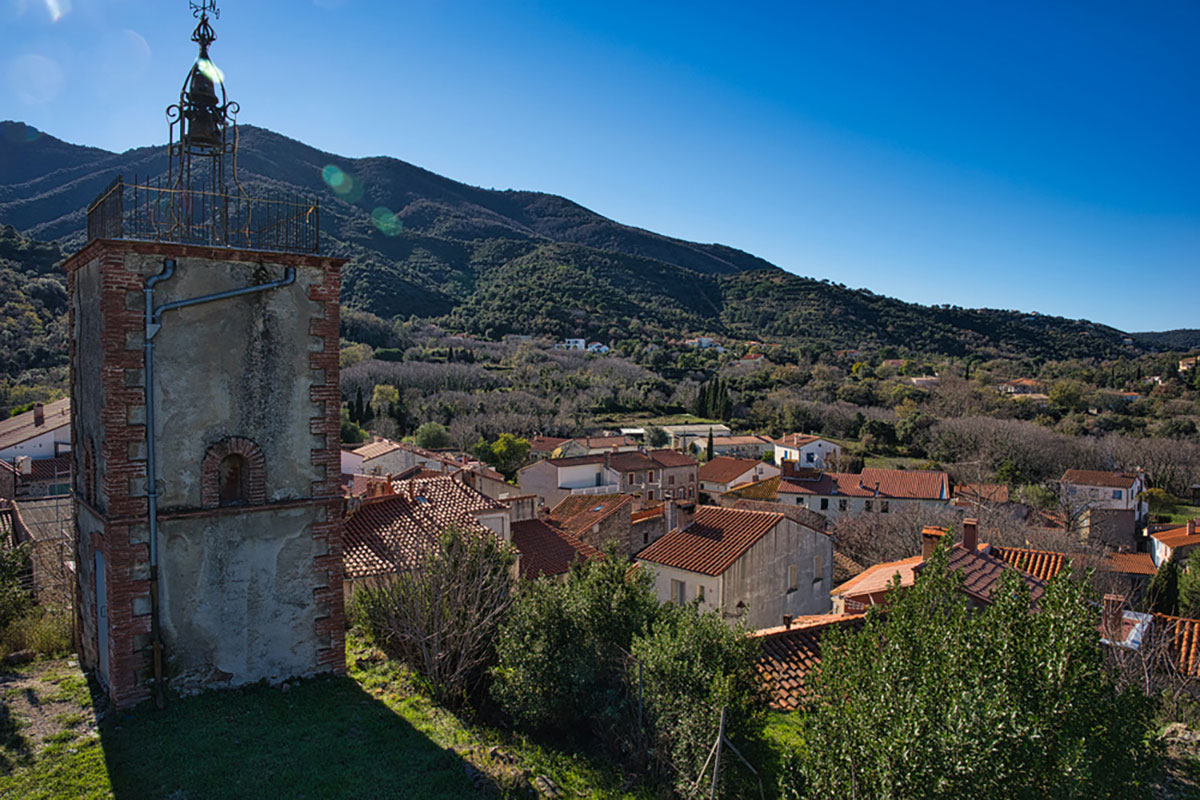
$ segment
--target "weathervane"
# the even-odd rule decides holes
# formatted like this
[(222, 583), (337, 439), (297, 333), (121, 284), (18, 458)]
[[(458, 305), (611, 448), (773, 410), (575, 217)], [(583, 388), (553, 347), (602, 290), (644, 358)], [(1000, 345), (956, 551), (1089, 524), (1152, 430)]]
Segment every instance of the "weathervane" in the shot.
[(189, 5), (194, 17), (199, 20), (191, 39), (199, 45), (199, 54), (182, 87), (179, 102), (166, 108), (170, 135), (168, 184), (173, 193), (171, 218), (173, 226), (194, 225), (196, 204), (212, 210), (206, 212), (206, 222), (221, 239), (227, 226), (227, 205), (226, 162), (229, 161), (233, 179), (237, 184), (236, 159), (237, 142), (236, 121), (239, 105), (226, 98), (223, 74), (210, 59), (209, 48), (217, 37), (208, 17), (219, 19), (220, 13), (215, 0), (190, 0)]

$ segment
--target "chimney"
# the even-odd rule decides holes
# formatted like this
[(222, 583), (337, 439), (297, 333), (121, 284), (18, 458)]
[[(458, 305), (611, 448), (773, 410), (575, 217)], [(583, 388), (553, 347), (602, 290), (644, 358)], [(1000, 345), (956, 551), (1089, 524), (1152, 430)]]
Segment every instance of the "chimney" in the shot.
[(606, 450), (604, 453), (604, 467), (605, 471), (611, 470), (612, 451)]
[(33, 410), (34, 423), (35, 427), (40, 427), (45, 424), (44, 405), (41, 403), (35, 403)]
[(978, 544), (978, 520), (975, 518), (964, 518), (963, 523), (962, 546), (969, 551), (973, 552), (976, 551)]
[(1125, 599), (1124, 595), (1106, 594), (1103, 599), (1102, 618), (1103, 634), (1111, 641), (1119, 639), (1122, 624)]
[(942, 539), (947, 533), (947, 529), (934, 526), (924, 526), (922, 533), (922, 555), (923, 559), (928, 559)]
[(789, 614), (785, 614), (783, 617), (783, 624), (785, 628), (790, 630), (793, 620), (793, 616)]
[(676, 516), (677, 524), (681, 529), (686, 528), (691, 525), (694, 520), (695, 512), (695, 503), (682, 503), (677, 505)]
[(676, 528), (677, 512), (676, 504), (673, 502), (666, 502), (664, 505), (665, 532), (670, 532)]

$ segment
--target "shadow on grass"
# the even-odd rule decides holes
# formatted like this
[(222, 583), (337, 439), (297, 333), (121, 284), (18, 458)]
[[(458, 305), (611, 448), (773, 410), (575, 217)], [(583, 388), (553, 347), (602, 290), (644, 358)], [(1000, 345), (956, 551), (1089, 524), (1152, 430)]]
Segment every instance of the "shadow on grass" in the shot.
[(468, 776), (465, 762), (454, 752), (442, 748), (347, 677), (328, 677), (299, 682), (286, 694), (278, 688), (259, 686), (175, 699), (161, 712), (146, 704), (131, 712), (112, 712), (101, 728), (104, 758), (115, 798), (261, 798), (265, 797), (320, 798), (353, 797), (455, 798), (477, 796), (488, 787), (477, 787)]

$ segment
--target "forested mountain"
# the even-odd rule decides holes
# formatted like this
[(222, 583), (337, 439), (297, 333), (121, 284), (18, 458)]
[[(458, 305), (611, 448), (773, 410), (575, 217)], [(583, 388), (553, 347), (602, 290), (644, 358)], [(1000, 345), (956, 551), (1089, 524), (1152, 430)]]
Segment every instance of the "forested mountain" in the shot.
[[(351, 259), (344, 273), (343, 303), (389, 318), (438, 318), (447, 325), (482, 335), (517, 333), (584, 336), (603, 339), (670, 337), (706, 333), (741, 339), (807, 342), (840, 349), (892, 345), (914, 351), (960, 355), (975, 351), (1046, 358), (1133, 356), (1143, 346), (1126, 342), (1122, 332), (1097, 324), (1014, 312), (921, 306), (791, 274), (753, 255), (726, 246), (682, 241), (611, 221), (562, 197), (538, 192), (489, 190), (462, 184), (393, 158), (345, 159), (260, 128), (240, 128), (238, 170), (247, 193), (289, 191), (320, 198), (323, 251)], [(166, 171), (165, 147), (146, 147), (119, 154), (68, 144), (20, 123), (2, 122), (0, 126), (0, 219), (34, 240), (52, 241), (69, 251), (83, 244), (86, 206), (117, 174), (155, 176)]]
[(1143, 345), (1160, 350), (1188, 350), (1200, 348), (1200, 329), (1177, 329), (1163, 332), (1142, 332), (1130, 334)]

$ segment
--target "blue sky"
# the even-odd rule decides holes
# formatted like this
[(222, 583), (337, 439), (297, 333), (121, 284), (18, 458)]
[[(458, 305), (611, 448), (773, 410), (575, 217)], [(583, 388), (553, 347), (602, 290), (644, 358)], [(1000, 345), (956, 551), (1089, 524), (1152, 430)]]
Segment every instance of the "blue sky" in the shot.
[[(344, 156), (391, 155), (473, 185), (559, 193), (617, 220), (682, 238), (731, 244), (796, 272), (923, 303), (1012, 308), (1087, 318), (1130, 330), (1200, 328), (1200, 52), (1200, 4), (1179, 0), (1153, 2), (727, 3), (296, 0), (225, 0), (212, 54), (243, 110), (242, 118)], [(0, 0), (0, 118), (18, 118), (65, 140), (119, 150), (166, 140), (163, 109), (177, 94), (195, 53), (185, 0)]]

